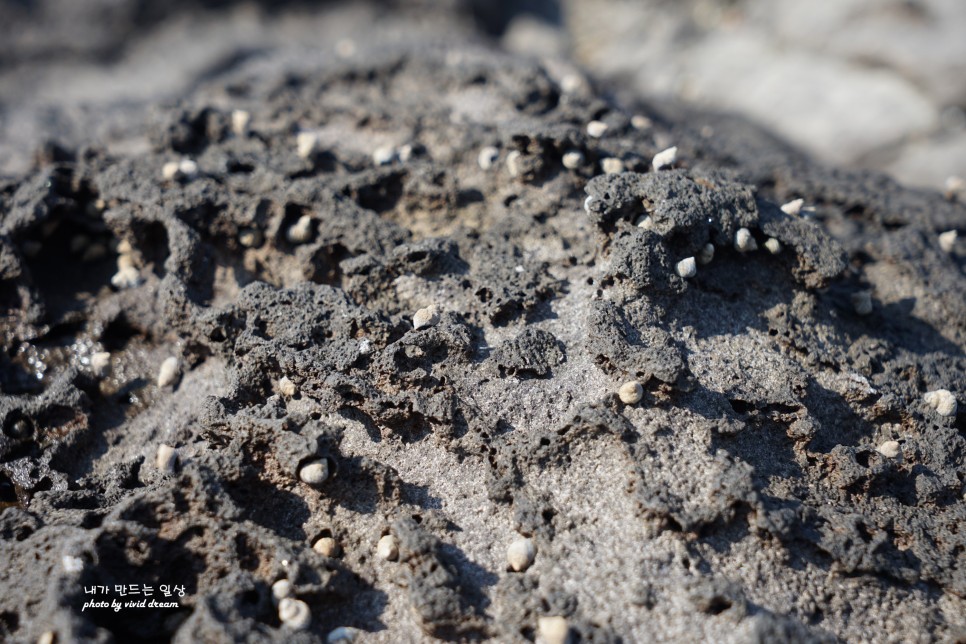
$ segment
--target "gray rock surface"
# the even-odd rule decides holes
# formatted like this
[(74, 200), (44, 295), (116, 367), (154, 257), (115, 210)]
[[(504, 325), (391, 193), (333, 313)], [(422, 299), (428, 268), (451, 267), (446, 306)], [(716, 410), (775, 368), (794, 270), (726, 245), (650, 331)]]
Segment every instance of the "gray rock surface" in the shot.
[[(879, 173), (821, 166), (745, 121), (600, 93), (566, 61), (541, 62), (487, 47), (466, 6), (427, 19), (408, 4), (359, 32), (359, 8), (329, 8), (327, 28), (356, 48), (275, 46), (165, 91), (180, 98), (146, 116), (125, 100), (106, 101), (83, 137), (40, 147), (28, 168), (0, 182), (0, 339), (0, 638), (29, 643), (52, 631), (59, 641), (323, 641), (336, 627), (357, 627), (372, 642), (451, 640), (534, 641), (540, 616), (565, 616), (575, 641), (956, 641), (966, 636), (965, 405), (953, 416), (938, 416), (922, 395), (942, 387), (964, 401), (966, 325), (964, 246), (941, 250), (938, 234), (966, 228), (966, 205), (935, 192), (906, 189)], [(119, 585), (182, 586), (175, 608), (83, 608), (94, 587)], [(294, 633), (280, 622), (271, 587), (283, 578), (312, 612), (308, 630)], [(505, 549), (522, 535), (533, 540), (537, 556), (522, 573), (507, 570)], [(711, 242), (715, 257), (685, 281), (673, 266)], [(197, 177), (163, 178), (163, 164), (188, 158), (198, 163)], [(181, 381), (157, 387), (158, 367), (169, 355), (180, 359)], [(330, 476), (314, 486), (299, 480), (300, 467), (323, 459)], [(321, 147), (306, 159), (296, 154), (297, 132), (317, 131)], [(625, 406), (616, 392), (630, 378), (644, 384), (643, 401)], [(649, 160), (671, 144), (679, 147), (675, 168), (654, 172)], [(178, 449), (173, 472), (155, 466), (160, 443)], [(137, 271), (138, 282), (121, 289), (110, 280), (122, 263)], [(399, 557), (384, 561), (375, 550), (383, 535), (396, 536)], [(733, 244), (737, 229), (748, 228), (760, 250), (740, 253)], [(438, 323), (413, 330), (412, 313), (432, 304)], [(131, 52), (170, 28), (147, 20)], [(307, 215), (311, 232), (301, 244), (289, 241), (288, 228)], [(240, 108), (252, 114), (248, 133), (233, 133), (230, 114)], [(342, 552), (329, 558), (311, 547), (320, 537), (336, 538)], [(873, 313), (856, 314), (851, 295), (871, 290)], [(481, 170), (478, 152), (488, 145), (500, 150), (496, 165)], [(372, 151), (388, 145), (399, 151), (386, 166), (373, 162)], [(110, 373), (93, 373), (91, 355), (111, 353)], [(621, 158), (627, 173), (602, 175), (604, 158)], [(779, 205), (803, 197), (808, 209), (790, 216)], [(600, 139), (585, 133), (594, 118), (609, 124)], [(565, 169), (561, 156), (574, 149), (585, 164)], [(894, 459), (876, 449), (894, 439), (901, 449)], [(283, 376), (296, 386), (292, 397), (277, 391)], [(763, 250), (771, 236), (784, 246), (778, 255)], [(25, 115), (34, 97), (6, 112)], [(227, 8), (221, 30), (240, 20)]]

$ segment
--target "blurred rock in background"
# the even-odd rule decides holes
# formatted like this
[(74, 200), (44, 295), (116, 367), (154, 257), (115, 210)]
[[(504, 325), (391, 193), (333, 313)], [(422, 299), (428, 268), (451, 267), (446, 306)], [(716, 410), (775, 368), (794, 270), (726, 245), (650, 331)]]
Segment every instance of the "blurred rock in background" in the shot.
[[(136, 112), (178, 94), (237, 62), (286, 45), (335, 51), (347, 24), (371, 25), (374, 37), (443, 43), (496, 36), (511, 51), (546, 57), (571, 58), (614, 86), (655, 99), (687, 102), (707, 109), (735, 112), (789, 140), (824, 162), (885, 171), (906, 184), (942, 189), (947, 176), (966, 175), (966, 4), (960, 0), (575, 0), (445, 0), (372, 0), (364, 2), (254, 1), (153, 2), (148, 0), (0, 0), (0, 174), (24, 171), (35, 143), (46, 135), (71, 139), (99, 124), (99, 105)], [(454, 15), (465, 30), (454, 34)]]
[(948, 175), (966, 175), (966, 3), (959, 0), (735, 0), (720, 2), (705, 0), (561, 0), (574, 58), (603, 77), (630, 84), (645, 95), (680, 99), (710, 108), (737, 112), (769, 128), (826, 162), (884, 170), (907, 184), (941, 188)]

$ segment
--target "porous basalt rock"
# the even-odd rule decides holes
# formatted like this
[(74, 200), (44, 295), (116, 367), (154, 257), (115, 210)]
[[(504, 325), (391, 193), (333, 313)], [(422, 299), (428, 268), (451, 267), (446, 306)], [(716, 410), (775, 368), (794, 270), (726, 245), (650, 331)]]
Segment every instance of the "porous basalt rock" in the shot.
[[(416, 37), (426, 16), (370, 25), (351, 56), (240, 50), (143, 123), (121, 106), (87, 115), (126, 123), (149, 142), (140, 148), (95, 127), (84, 145), (46, 146), (29, 172), (0, 180), (0, 339), (0, 558), (17, 591), (0, 593), (0, 640), (33, 641), (52, 630), (59, 640), (318, 641), (338, 627), (358, 628), (375, 642), (439, 638), (531, 642), (543, 617), (561, 617), (578, 641), (956, 639), (965, 625), (963, 410), (935, 413), (922, 396), (939, 388), (964, 401), (966, 318), (962, 255), (938, 247), (937, 235), (963, 226), (964, 206), (937, 193), (906, 190), (879, 175), (820, 167), (750, 125), (677, 106), (670, 110), (564, 82), (567, 65), (518, 58), (472, 42), (465, 12), (452, 21), (451, 47), (430, 47)], [(183, 584), (177, 607), (146, 611), (83, 610), (86, 586)], [(303, 632), (284, 630), (271, 591), (284, 578), (312, 615)], [(524, 572), (506, 571), (506, 546), (514, 531), (538, 544), (539, 554)], [(188, 157), (198, 165), (193, 181), (164, 181), (163, 163)], [(178, 387), (155, 387), (159, 364), (179, 356)], [(140, 279), (122, 290), (110, 285), (122, 255)], [(177, 446), (177, 464), (163, 473), (152, 465), (159, 445)], [(650, 160), (671, 142), (679, 149), (673, 167), (652, 171)], [(618, 387), (634, 379), (643, 387), (637, 404), (620, 403)], [(317, 149), (300, 158), (295, 139), (303, 131), (318, 132)], [(874, 292), (874, 312), (857, 316), (850, 295)], [(384, 535), (398, 539), (395, 562), (374, 556)], [(436, 323), (413, 329), (413, 313), (434, 304)], [(325, 556), (312, 548), (323, 539), (337, 539), (342, 557)], [(735, 250), (735, 234), (744, 227), (760, 250)], [(620, 159), (626, 172), (595, 176), (603, 159)], [(93, 374), (91, 358), (109, 352), (111, 371)], [(498, 149), (500, 162), (481, 169), (480, 150)], [(80, 237), (107, 250), (84, 260)], [(394, 149), (390, 164), (375, 166), (372, 151)], [(687, 280), (676, 268), (689, 257), (700, 264)], [(809, 206), (789, 215), (779, 205), (799, 198)], [(237, 109), (250, 114), (242, 132), (232, 126)], [(307, 234), (289, 240), (287, 230), (308, 221)], [(895, 459), (876, 450), (894, 442), (902, 447)], [(312, 462), (329, 476), (299, 477)], [(592, 120), (608, 125), (599, 137), (587, 135)]]

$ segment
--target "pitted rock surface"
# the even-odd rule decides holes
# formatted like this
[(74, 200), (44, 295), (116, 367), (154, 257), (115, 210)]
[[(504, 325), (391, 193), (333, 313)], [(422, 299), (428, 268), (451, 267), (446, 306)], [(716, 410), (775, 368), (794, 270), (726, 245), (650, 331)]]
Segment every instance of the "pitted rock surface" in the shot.
[[(31, 171), (0, 183), (0, 338), (0, 556), (5, 592), (0, 594), (0, 638), (30, 642), (53, 630), (60, 641), (323, 641), (336, 626), (355, 626), (380, 643), (426, 639), (534, 641), (539, 616), (564, 616), (579, 641), (954, 641), (966, 634), (966, 467), (966, 309), (963, 246), (942, 252), (937, 234), (966, 227), (966, 206), (935, 193), (909, 191), (880, 176), (818, 166), (752, 127), (689, 111), (665, 113), (562, 78), (576, 69), (510, 56), (469, 41), (445, 49), (408, 42), (368, 48), (348, 58), (280, 51), (233, 64), (155, 115), (146, 151), (129, 151), (104, 141), (41, 150)], [(88, 586), (183, 584), (180, 607), (149, 612), (82, 609)], [(309, 630), (294, 635), (280, 622), (270, 586), (286, 578), (313, 613)], [(535, 540), (537, 555), (525, 573), (507, 570), (506, 547), (522, 534)], [(960, 400), (958, 415), (939, 417), (923, 400), (924, 392), (946, 387)], [(674, 265), (712, 243), (716, 254), (688, 280)], [(171, 355), (181, 360), (183, 375), (174, 388), (155, 385), (160, 364)], [(164, 180), (161, 166), (186, 157), (198, 162), (198, 177)], [(680, 148), (675, 168), (654, 172), (648, 161), (670, 141)], [(330, 476), (317, 486), (299, 480), (300, 466), (323, 458)], [(615, 392), (631, 378), (645, 385), (642, 402), (625, 406)], [(141, 280), (127, 289), (111, 284), (122, 254)], [(297, 132), (317, 132), (320, 149), (305, 159), (296, 154)], [(154, 459), (162, 442), (178, 449), (174, 472), (159, 471)], [(399, 540), (397, 561), (376, 557), (376, 543), (389, 533)], [(311, 548), (322, 535), (338, 540), (341, 556), (325, 557)], [(871, 289), (874, 312), (859, 316), (849, 298)], [(738, 253), (733, 237), (748, 227), (760, 250)], [(251, 113), (249, 131), (235, 134), (229, 125), (235, 108)], [(432, 305), (437, 323), (414, 330), (413, 314)], [(110, 351), (110, 374), (92, 373), (91, 355)], [(778, 206), (800, 196), (812, 210), (788, 216)], [(622, 158), (627, 172), (603, 176), (601, 159)], [(389, 165), (375, 165), (373, 151), (388, 144), (397, 151)], [(295, 244), (287, 232), (306, 216), (309, 238)], [(584, 153), (585, 165), (567, 169), (560, 158), (571, 149)], [(900, 442), (900, 456), (888, 459), (875, 449), (887, 439)], [(500, 150), (491, 169), (477, 163), (484, 146)], [(594, 118), (610, 126), (599, 140), (585, 133)], [(649, 116), (652, 128), (632, 128), (633, 114)], [(782, 243), (779, 255), (762, 248), (769, 237)], [(278, 387), (283, 376), (297, 387), (292, 397)]]

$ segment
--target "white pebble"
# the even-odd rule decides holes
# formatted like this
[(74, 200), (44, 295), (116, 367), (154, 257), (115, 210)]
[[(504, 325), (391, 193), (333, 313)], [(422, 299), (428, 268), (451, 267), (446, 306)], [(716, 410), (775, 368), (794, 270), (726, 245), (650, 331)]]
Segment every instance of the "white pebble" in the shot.
[(582, 152), (576, 150), (572, 150), (565, 153), (562, 157), (562, 163), (565, 168), (573, 170), (578, 168), (584, 164), (585, 158)]
[(294, 382), (284, 375), (278, 382), (278, 390), (281, 395), (287, 398), (292, 398), (296, 396), (298, 392), (298, 389)]
[(92, 354), (90, 360), (90, 366), (93, 373), (99, 377), (105, 377), (111, 373), (111, 366), (110, 362), (111, 354), (108, 352), (97, 352)]
[(162, 175), (163, 179), (170, 181), (178, 178), (180, 164), (176, 161), (166, 162), (162, 167)]
[(57, 637), (55, 631), (46, 631), (37, 639), (37, 644), (55, 644)]
[(952, 253), (958, 236), (957, 230), (950, 230), (940, 234), (938, 238), (940, 248), (947, 253)]
[(231, 121), (232, 131), (238, 136), (246, 136), (248, 133), (251, 116), (249, 112), (244, 110), (236, 109), (231, 114)]
[(199, 170), (196, 162), (190, 159), (184, 159), (180, 161), (173, 161), (165, 163), (162, 167), (162, 177), (166, 180), (170, 181), (175, 180), (190, 180), (194, 178), (198, 175)]
[(338, 556), (340, 549), (338, 542), (333, 537), (322, 537), (315, 542), (312, 547), (315, 552), (327, 557), (334, 557)]
[(960, 193), (966, 191), (966, 180), (958, 176), (950, 176), (945, 181), (945, 195), (947, 199), (951, 199)]
[(506, 556), (510, 569), (516, 572), (520, 572), (524, 571), (530, 567), (534, 561), (536, 553), (536, 549), (531, 539), (527, 538), (521, 538), (514, 541), (508, 546)]
[(703, 265), (709, 264), (713, 259), (715, 252), (715, 246), (711, 243), (707, 243), (702, 249), (699, 253), (697, 257), (698, 262)]
[(180, 374), (180, 362), (178, 358), (174, 356), (170, 356), (163, 361), (160, 367), (157, 381), (157, 385), (162, 388), (174, 384), (177, 380)]
[(499, 157), (499, 150), (493, 146), (486, 146), (480, 150), (477, 160), (480, 168), (484, 170), (488, 170), (493, 167)]
[(312, 234), (312, 217), (309, 215), (302, 215), (286, 232), (286, 238), (290, 243), (297, 244), (305, 243), (311, 240)]
[(877, 451), (884, 456), (888, 458), (896, 458), (900, 453), (901, 448), (899, 442), (892, 440), (884, 442), (878, 446)]
[(588, 135), (594, 138), (601, 138), (608, 129), (608, 124), (598, 120), (593, 120), (587, 124), (586, 129)]
[(675, 163), (677, 156), (677, 148), (675, 145), (656, 154), (652, 160), (652, 166), (655, 171), (670, 167)]
[(569, 622), (563, 617), (555, 616), (538, 617), (537, 640), (538, 644), (564, 644), (567, 642), (569, 633)]
[(246, 248), (253, 248), (261, 245), (263, 238), (261, 231), (254, 228), (249, 228), (241, 231), (238, 238), (241, 245)]
[(349, 643), (353, 642), (357, 639), (361, 632), (360, 630), (352, 627), (338, 627), (330, 632), (327, 636), (326, 640), (327, 644), (336, 644), (345, 642)]
[(64, 555), (62, 558), (62, 565), (65, 571), (69, 573), (76, 573), (82, 571), (84, 566), (84, 563), (82, 559), (76, 556)]
[(956, 398), (949, 390), (943, 389), (928, 392), (924, 396), (924, 401), (940, 415), (945, 417), (956, 416), (958, 405)]
[(396, 158), (396, 151), (393, 146), (383, 146), (376, 149), (372, 154), (373, 163), (380, 166), (385, 165), (390, 165)]
[(872, 296), (870, 291), (865, 290), (851, 294), (851, 302), (854, 310), (858, 315), (865, 316), (871, 314), (874, 310)]
[(273, 583), (271, 588), (273, 597), (277, 602), (292, 595), (293, 589), (291, 582), (286, 579), (281, 579)]
[(307, 159), (317, 152), (320, 140), (316, 132), (299, 132), (296, 138), (296, 143), (297, 153), (300, 158)]
[(628, 381), (621, 385), (618, 391), (618, 396), (622, 402), (629, 405), (638, 403), (643, 397), (643, 388), (639, 381)]
[(184, 159), (179, 164), (179, 172), (182, 178), (189, 180), (196, 178), (199, 173), (199, 168), (196, 162), (190, 159)]
[(563, 92), (569, 94), (573, 94), (582, 88), (586, 83), (582, 76), (576, 73), (568, 73), (560, 80), (560, 86)]
[(173, 472), (178, 458), (178, 453), (176, 449), (166, 444), (159, 444), (156, 455), (156, 465), (158, 469), (164, 472)]
[(590, 206), (593, 201), (594, 197), (592, 195), (588, 195), (585, 200), (583, 205), (585, 212), (590, 213)]
[(734, 248), (741, 253), (753, 251), (757, 249), (757, 244), (749, 229), (742, 227), (736, 232), (734, 244)]
[(652, 127), (653, 123), (651, 119), (643, 115), (638, 114), (631, 117), (631, 124), (635, 129), (640, 130), (644, 130), (648, 129)]
[(416, 153), (416, 148), (411, 144), (403, 144), (397, 151), (397, 157), (401, 162), (405, 163), (411, 160)]
[(130, 254), (126, 253), (118, 255), (116, 262), (119, 270), (123, 270), (131, 268), (136, 268), (135, 262), (133, 256)]
[(521, 172), (519, 164), (519, 161), (522, 155), (518, 150), (511, 150), (506, 157), (506, 164), (509, 174), (513, 177), (517, 177)]
[(430, 306), (417, 310), (413, 316), (413, 327), (415, 331), (421, 328), (434, 326), (440, 320), (435, 306)]
[(119, 270), (111, 277), (111, 284), (119, 289), (131, 288), (137, 286), (141, 283), (141, 277), (138, 270), (133, 267), (127, 267)]
[(804, 199), (799, 198), (786, 203), (781, 206), (781, 210), (785, 213), (789, 215), (799, 215), (801, 211), (804, 204)]
[(636, 221), (636, 226), (643, 229), (648, 230), (653, 230), (654, 227), (652, 218), (648, 215), (644, 215)]
[(319, 485), (326, 481), (329, 476), (329, 469), (327, 460), (323, 459), (318, 459), (305, 464), (299, 470), (299, 478), (304, 482), (310, 485)]
[(279, 602), (278, 613), (280, 621), (288, 628), (295, 631), (299, 631), (307, 629), (311, 622), (311, 612), (307, 604), (300, 600), (289, 597), (285, 597)]
[(781, 243), (777, 239), (773, 238), (769, 238), (764, 244), (765, 248), (772, 254), (775, 255), (779, 254), (782, 250)]
[(676, 263), (676, 271), (679, 276), (686, 279), (692, 278), (696, 275), (697, 269), (695, 257), (688, 257)]
[(398, 542), (395, 536), (391, 535), (384, 535), (378, 542), (376, 552), (377, 556), (383, 560), (392, 561), (396, 560), (398, 557)]
[(624, 164), (621, 159), (613, 157), (608, 157), (601, 160), (601, 165), (602, 169), (605, 174), (621, 174), (624, 170)]

